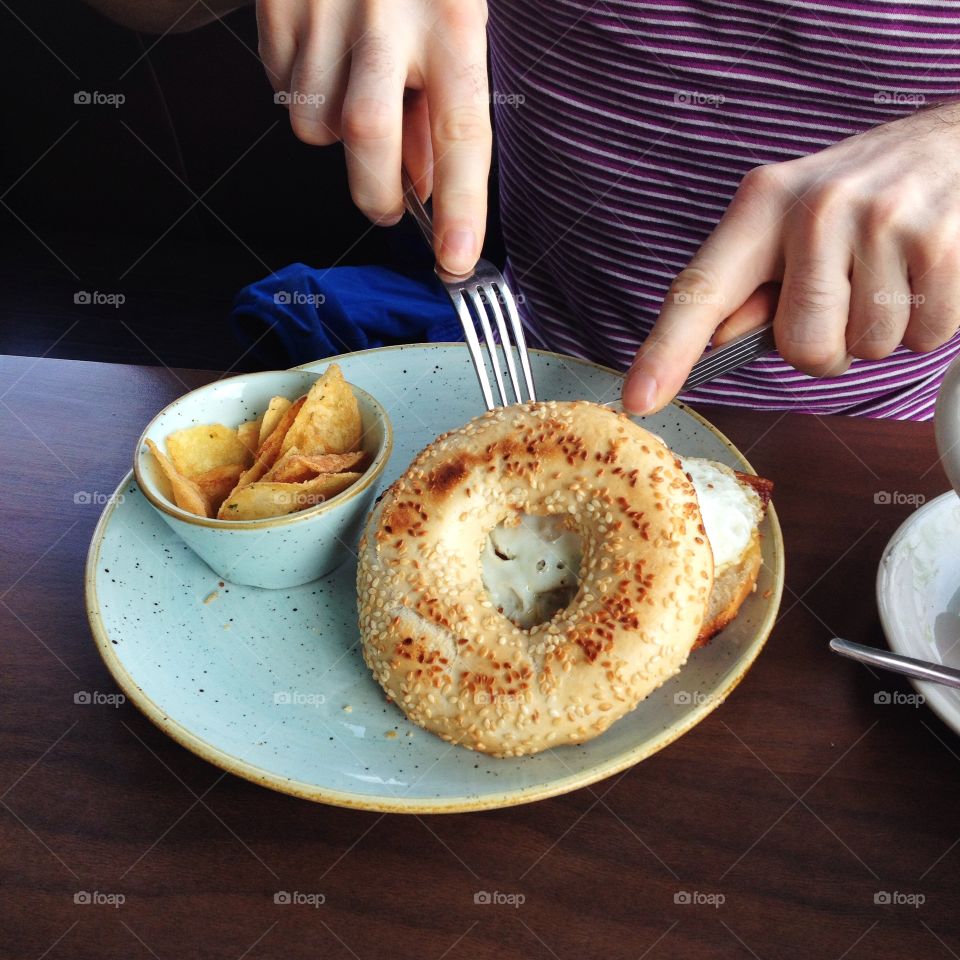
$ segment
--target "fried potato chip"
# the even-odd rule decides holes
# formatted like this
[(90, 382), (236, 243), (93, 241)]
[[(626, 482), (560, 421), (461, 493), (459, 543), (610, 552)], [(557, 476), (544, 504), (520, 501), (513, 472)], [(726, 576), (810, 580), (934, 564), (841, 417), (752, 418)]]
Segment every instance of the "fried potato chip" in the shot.
[(163, 473), (170, 482), (174, 502), (182, 509), (203, 517), (212, 517), (214, 513), (212, 505), (200, 488), (194, 481), (180, 473), (173, 462), (161, 452), (154, 441), (146, 438), (145, 442)]
[(239, 439), (249, 451), (252, 457), (256, 455), (260, 442), (259, 438), (261, 422), (260, 419), (243, 422), (237, 429), (237, 435)]
[(308, 508), (329, 499), (344, 490), (360, 478), (363, 474), (346, 472), (335, 474), (326, 474), (302, 483), (255, 482), (235, 489), (223, 503), (218, 513), (219, 519), (250, 520), (281, 516)]
[(280, 451), (285, 454), (295, 446), (306, 456), (332, 453), (344, 453), (356, 450), (359, 446), (362, 432), (362, 424), (357, 401), (350, 386), (346, 382), (338, 365), (332, 363), (324, 373), (313, 385), (307, 395), (306, 401), (284, 440)]
[(251, 453), (239, 438), (236, 430), (217, 423), (190, 427), (167, 435), (166, 446), (169, 456), (179, 473), (187, 477), (192, 477), (221, 466), (240, 462), (246, 465), (251, 459)]
[(276, 396), (271, 399), (261, 420), (258, 444), (262, 445), (273, 431), (291, 405), (291, 401), (287, 398), (282, 396)]
[(237, 484), (245, 468), (243, 463), (223, 465), (191, 478), (211, 505), (211, 512), (215, 513), (226, 498)]
[(264, 476), (262, 481), (287, 482), (302, 482), (321, 474), (334, 474), (357, 468), (367, 458), (364, 451), (341, 454), (325, 454), (317, 456), (304, 456), (295, 446), (285, 453)]
[(260, 480), (278, 459), (284, 439), (306, 401), (306, 395), (290, 405), (275, 428), (257, 451), (255, 462), (242, 474), (237, 483), (238, 488)]

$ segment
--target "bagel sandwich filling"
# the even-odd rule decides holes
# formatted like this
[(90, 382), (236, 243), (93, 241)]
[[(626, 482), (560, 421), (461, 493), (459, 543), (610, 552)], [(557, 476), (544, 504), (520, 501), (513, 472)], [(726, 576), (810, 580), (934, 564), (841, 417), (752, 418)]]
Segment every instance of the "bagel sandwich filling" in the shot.
[(451, 743), (499, 757), (516, 757), (595, 738), (681, 670), (691, 652), (728, 624), (755, 585), (760, 566), (760, 525), (772, 484), (711, 461), (677, 457), (661, 440), (620, 412), (585, 401), (549, 401), (515, 405), (490, 411), (429, 444), (382, 496), (368, 518), (360, 544), (357, 584), (362, 654), (375, 679), (409, 719)]

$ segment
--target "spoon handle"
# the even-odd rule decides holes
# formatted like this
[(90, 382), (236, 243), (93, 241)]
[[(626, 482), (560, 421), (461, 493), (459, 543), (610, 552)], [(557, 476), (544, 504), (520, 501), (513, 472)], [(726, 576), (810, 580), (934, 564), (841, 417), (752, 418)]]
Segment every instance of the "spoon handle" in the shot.
[(833, 638), (830, 642), (831, 650), (845, 657), (886, 670), (923, 680), (934, 682), (960, 689), (960, 670), (926, 661), (900, 655), (838, 638)]

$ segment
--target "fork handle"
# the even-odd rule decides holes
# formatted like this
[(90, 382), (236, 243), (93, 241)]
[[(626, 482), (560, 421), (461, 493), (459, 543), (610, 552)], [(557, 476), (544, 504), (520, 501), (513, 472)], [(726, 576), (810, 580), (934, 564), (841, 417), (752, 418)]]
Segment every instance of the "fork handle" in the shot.
[(418, 224), (422, 233), (431, 249), (433, 248), (433, 236), (432, 219), (424, 204), (420, 199), (414, 184), (406, 168), (401, 166), (401, 178), (405, 205)]

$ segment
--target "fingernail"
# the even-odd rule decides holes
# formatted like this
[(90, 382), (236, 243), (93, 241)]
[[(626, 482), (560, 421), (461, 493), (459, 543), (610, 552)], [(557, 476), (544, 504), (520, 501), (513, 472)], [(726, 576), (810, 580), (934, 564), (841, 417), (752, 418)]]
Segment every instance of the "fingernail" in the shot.
[(452, 273), (465, 273), (473, 268), (477, 260), (476, 245), (476, 234), (472, 229), (457, 228), (447, 231), (444, 235), (441, 250), (441, 257), (444, 267)]
[(625, 383), (623, 394), (623, 402), (625, 410), (629, 413), (639, 415), (652, 411), (656, 402), (658, 389), (656, 380), (646, 372), (630, 372)]

